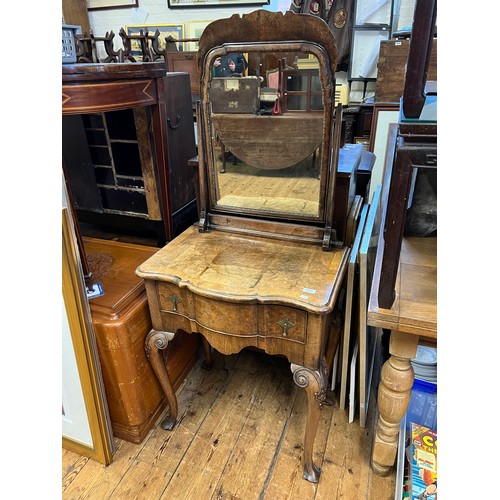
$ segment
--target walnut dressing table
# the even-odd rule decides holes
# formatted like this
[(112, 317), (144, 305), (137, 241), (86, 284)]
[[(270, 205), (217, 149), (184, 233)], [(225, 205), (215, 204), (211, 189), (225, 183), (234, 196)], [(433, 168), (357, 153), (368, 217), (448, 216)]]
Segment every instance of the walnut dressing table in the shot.
[(332, 318), (332, 313), (345, 270), (347, 252), (346, 248), (325, 252), (318, 246), (217, 232), (201, 233), (193, 226), (179, 236), (138, 268), (137, 274), (145, 279), (153, 326), (146, 343), (150, 361), (169, 399), (170, 419), (163, 424), (164, 428), (172, 428), (177, 414), (175, 395), (160, 352), (173, 338), (176, 331), (199, 332), (215, 349), (224, 354), (236, 353), (248, 346), (260, 348), (267, 353), (285, 355), (290, 362), (295, 382), (306, 390), (308, 399), (308, 413), (304, 449), (305, 470), (309, 479), (317, 478), (319, 472), (312, 462), (312, 450), (320, 415), (320, 409), (326, 398), (327, 370), (324, 355)]
[[(203, 32), (198, 55), (201, 77), (201, 103), (198, 110), (200, 182), (200, 220), (137, 268), (136, 273), (145, 280), (153, 328), (145, 342), (146, 353), (168, 399), (170, 412), (161, 427), (172, 429), (177, 415), (177, 401), (162, 353), (178, 330), (201, 333), (204, 342), (206, 366), (211, 366), (211, 346), (224, 354), (236, 353), (247, 347), (258, 348), (271, 355), (284, 355), (290, 363), (294, 381), (306, 390), (308, 407), (303, 454), (304, 478), (312, 482), (318, 482), (320, 471), (313, 461), (313, 446), (326, 393), (328, 373), (325, 355), (337, 299), (346, 269), (349, 249), (339, 242), (334, 227), (334, 189), (340, 139), (341, 109), (334, 113), (335, 71), (337, 56), (334, 38), (325, 22), (312, 16), (259, 10), (250, 14), (212, 22)], [(278, 60), (284, 56), (307, 59), (317, 63), (316, 80), (322, 91), (321, 109), (312, 116), (302, 108), (288, 120), (284, 117), (238, 112), (238, 104), (245, 80), (232, 79), (226, 89), (234, 109), (226, 117), (214, 116), (211, 105), (212, 66), (216, 58), (234, 52), (250, 53), (268, 51)], [(277, 139), (285, 123), (296, 120), (301, 112), (305, 123), (309, 117), (319, 124), (316, 140), (300, 151)], [(235, 134), (244, 134), (245, 141), (235, 144), (240, 158), (233, 172), (221, 173), (221, 155), (216, 126), (225, 118), (236, 127)], [(261, 131), (272, 129), (276, 131), (275, 138)], [(289, 140), (301, 133), (299, 126)], [(252, 127), (257, 118), (262, 126)]]

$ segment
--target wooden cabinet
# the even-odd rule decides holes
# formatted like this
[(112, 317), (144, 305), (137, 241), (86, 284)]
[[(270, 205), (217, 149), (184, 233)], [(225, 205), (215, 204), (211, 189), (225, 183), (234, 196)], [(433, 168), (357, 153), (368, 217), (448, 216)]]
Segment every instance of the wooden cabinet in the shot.
[[(92, 238), (83, 238), (88, 264), (94, 280), (100, 282), (104, 290), (104, 295), (90, 299), (90, 308), (111, 422), (114, 436), (135, 443), (141, 443), (168, 403), (150, 365), (147, 361), (143, 346), (146, 337), (152, 327), (144, 281), (135, 275), (135, 270), (142, 261), (155, 253), (157, 248)], [(175, 388), (179, 387), (197, 359), (199, 336), (180, 333), (175, 342), (171, 343), (166, 354), (166, 360)]]
[(186, 164), (196, 153), (189, 76), (185, 73), (167, 73), (163, 63), (126, 63), (121, 64), (85, 64), (65, 65), (62, 70), (63, 88), (63, 138), (62, 145), (64, 166), (79, 221), (114, 228), (154, 232), (160, 245), (170, 240), (197, 219), (195, 172)]
[[(197, 219), (196, 189), (197, 175), (187, 163), (196, 153), (189, 77), (187, 73), (167, 73), (163, 63), (125, 63), (121, 64), (84, 64), (66, 65), (62, 67), (63, 166), (78, 224), (90, 223), (101, 228), (103, 232), (133, 234), (146, 232), (154, 234), (159, 246), (171, 240)], [(90, 299), (90, 306), (114, 436), (136, 443), (141, 442), (168, 403), (147, 359), (143, 347), (145, 338), (151, 329), (151, 320), (144, 282), (133, 273), (140, 263), (154, 253), (155, 248), (97, 239), (83, 238), (81, 250), (86, 254), (87, 279), (101, 283), (105, 295)], [(185, 336), (181, 334), (164, 354), (177, 389), (197, 359), (198, 336)]]

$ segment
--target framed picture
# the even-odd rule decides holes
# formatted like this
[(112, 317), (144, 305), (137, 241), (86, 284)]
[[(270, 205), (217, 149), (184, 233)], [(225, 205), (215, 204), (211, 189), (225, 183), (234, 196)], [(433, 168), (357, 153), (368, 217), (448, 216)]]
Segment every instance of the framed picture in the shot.
[(107, 465), (112, 461), (113, 441), (109, 417), (95, 341), (85, 289), (82, 267), (74, 230), (68, 207), (63, 206), (62, 211), (62, 379), (62, 446), (67, 449)]
[(381, 0), (377, 1), (369, 0), (359, 0), (356, 2), (355, 15), (355, 25), (358, 26), (367, 24), (374, 25), (390, 25), (392, 12), (392, 2), (388, 0)]
[(352, 80), (374, 80), (377, 76), (377, 66), (379, 55), (381, 41), (389, 39), (390, 32), (385, 29), (378, 30), (358, 29), (353, 29), (352, 38), (352, 53), (351, 62), (349, 70), (349, 78)]
[[(159, 46), (160, 50), (164, 50), (166, 45), (165, 38), (171, 36), (177, 40), (185, 38), (185, 29), (184, 24), (163, 24), (153, 25), (145, 24), (143, 25), (127, 25), (125, 28), (127, 35), (140, 34), (141, 30), (145, 31), (147, 29), (150, 34), (154, 34), (157, 29), (160, 33), (159, 38)], [(135, 57), (141, 56), (142, 54), (138, 41), (134, 40), (132, 42), (132, 51), (131, 55)], [(184, 42), (176, 42), (178, 51), (185, 51)]]
[(110, 9), (123, 8), (127, 8), (138, 7), (138, 0), (87, 0), (86, 3), (88, 11), (97, 10)]
[(256, 5), (254, 6), (269, 5), (271, 0), (168, 0), (168, 4), (169, 8), (173, 9), (178, 8), (203, 8), (212, 7), (245, 6), (249, 6)]
[(359, 265), (359, 270), (358, 318), (359, 360), (359, 406), (360, 426), (365, 429), (369, 407), (376, 350), (380, 344), (379, 340), (381, 329), (367, 325), (367, 315), (375, 265), (375, 262), (382, 224), (382, 216), (383, 204), (381, 200), (382, 185), (378, 184), (371, 201), (359, 249), (358, 261)]
[(376, 157), (372, 170), (370, 185), (369, 201), (370, 200), (378, 184), (382, 182), (387, 153), (390, 125), (399, 123), (399, 105), (375, 104), (373, 114), (370, 138), (370, 151), (374, 153)]
[[(204, 30), (213, 20), (202, 20), (200, 21), (196, 20), (188, 21), (188, 38), (200, 38)], [(188, 51), (198, 51), (198, 42), (190, 42), (186, 45), (188, 45)]]

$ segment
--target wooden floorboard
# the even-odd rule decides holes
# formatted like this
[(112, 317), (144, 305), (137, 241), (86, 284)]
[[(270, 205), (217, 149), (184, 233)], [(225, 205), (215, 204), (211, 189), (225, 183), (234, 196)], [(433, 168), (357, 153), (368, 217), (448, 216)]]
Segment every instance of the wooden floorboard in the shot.
[(209, 371), (202, 369), (199, 361), (178, 391), (179, 415), (177, 424), (171, 432), (161, 429), (158, 421), (139, 446), (115, 438), (117, 449), (108, 467), (64, 449), (62, 455), (62, 500), (85, 499), (197, 499), (208, 500), (351, 499), (390, 500), (394, 498), (395, 474), (382, 478), (372, 474), (369, 464), (375, 418), (374, 397), (365, 430), (360, 428), (358, 419), (349, 425), (347, 411), (340, 411), (337, 403), (323, 408), (314, 449), (314, 461), (322, 470), (319, 483), (311, 484), (302, 478), (302, 445), (307, 407), (305, 392), (294, 384), (287, 360), (250, 350), (245, 350), (236, 355), (224, 356), (214, 352), (214, 367)]

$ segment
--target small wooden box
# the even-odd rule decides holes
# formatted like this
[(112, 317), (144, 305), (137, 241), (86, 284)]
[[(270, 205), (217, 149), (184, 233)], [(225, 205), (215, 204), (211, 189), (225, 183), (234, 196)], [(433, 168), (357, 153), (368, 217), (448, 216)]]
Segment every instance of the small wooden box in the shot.
[[(93, 280), (100, 282), (105, 294), (89, 300), (93, 324), (114, 436), (137, 444), (142, 441), (167, 405), (166, 398), (145, 354), (144, 341), (152, 327), (144, 281), (135, 275), (135, 269), (160, 249), (156, 248), (91, 238), (83, 238), (85, 250)], [(179, 387), (196, 361), (198, 353), (199, 338), (197, 334), (188, 335), (180, 331), (168, 347), (165, 358), (175, 390)]]
[(215, 113), (256, 113), (260, 108), (260, 80), (256, 77), (216, 77), (212, 79), (210, 92), (210, 96), (212, 104), (212, 111)]
[[(375, 102), (399, 102), (404, 90), (405, 73), (409, 50), (410, 40), (386, 40), (380, 42), (380, 51), (378, 63), (378, 68), (375, 93)], [(432, 48), (430, 61), (428, 69), (427, 80), (433, 81), (437, 80), (437, 39), (434, 39)]]

